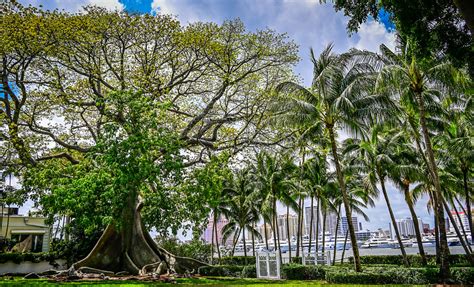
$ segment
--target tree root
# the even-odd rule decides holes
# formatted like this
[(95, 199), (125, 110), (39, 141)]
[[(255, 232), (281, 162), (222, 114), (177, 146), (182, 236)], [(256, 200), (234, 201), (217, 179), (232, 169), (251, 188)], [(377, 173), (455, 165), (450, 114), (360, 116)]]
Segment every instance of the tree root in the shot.
[(70, 271), (76, 274), (75, 270), (102, 271), (101, 274), (116, 274), (119, 272), (127, 272), (133, 275), (146, 275), (150, 273), (160, 275), (165, 273), (172, 274), (178, 273), (183, 274), (196, 272), (200, 266), (209, 266), (206, 263), (190, 258), (176, 256), (157, 245), (146, 230), (144, 226), (139, 211), (140, 207), (138, 204), (133, 215), (132, 226), (127, 229), (118, 229), (112, 225), (108, 225), (97, 243), (89, 254), (83, 259), (75, 263), (71, 266)]

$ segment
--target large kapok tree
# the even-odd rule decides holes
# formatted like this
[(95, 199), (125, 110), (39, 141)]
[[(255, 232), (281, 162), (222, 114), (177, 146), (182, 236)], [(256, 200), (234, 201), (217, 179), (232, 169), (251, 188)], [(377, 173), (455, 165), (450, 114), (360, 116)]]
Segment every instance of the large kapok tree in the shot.
[(16, 4), (1, 4), (0, 56), (2, 60), (0, 71), (0, 134), (5, 143), (0, 148), (16, 152), (8, 164), (16, 166), (24, 188), (35, 198), (45, 214), (64, 214), (90, 230), (107, 225), (102, 236), (88, 256), (75, 264), (74, 268), (88, 267), (116, 272), (145, 273), (150, 270), (182, 272), (197, 268), (201, 263), (194, 260), (177, 257), (156, 246), (147, 231), (152, 228), (163, 235), (175, 231), (185, 222), (199, 221), (209, 213), (198, 204), (203, 195), (178, 188), (183, 169), (205, 161), (212, 153), (228, 149), (232, 155), (253, 144), (271, 144), (276, 133), (267, 127), (267, 91), (291, 76), (291, 66), (297, 61), (296, 46), (284, 36), (268, 30), (247, 33), (240, 21), (228, 21), (221, 25), (210, 23), (198, 23), (182, 27), (175, 18), (164, 15), (131, 15), (120, 12), (111, 12), (95, 7), (87, 7), (79, 14), (25, 8)]

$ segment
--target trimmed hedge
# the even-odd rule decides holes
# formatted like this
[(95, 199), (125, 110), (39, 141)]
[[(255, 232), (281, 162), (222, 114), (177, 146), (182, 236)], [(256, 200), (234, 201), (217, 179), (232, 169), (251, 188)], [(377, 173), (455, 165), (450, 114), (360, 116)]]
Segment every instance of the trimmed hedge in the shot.
[(252, 256), (246, 256), (248, 257), (242, 256), (234, 256), (232, 257), (222, 257), (220, 261), (220, 264), (223, 265), (242, 265), (240, 266), (249, 265), (255, 265), (256, 263), (256, 258)]
[[(325, 279), (330, 283), (346, 284), (350, 283), (351, 284), (427, 284), (431, 281), (429, 276), (434, 273), (429, 268), (384, 268), (379, 267), (375, 268), (367, 268), (360, 272), (356, 272), (353, 270), (342, 268), (333, 268), (326, 270), (326, 275)], [(434, 272), (436, 275), (438, 271), (434, 268)]]
[(290, 263), (292, 264), (282, 265), (282, 276), (287, 279), (292, 280), (323, 280), (325, 277), (325, 270), (323, 266), (309, 265), (305, 265)]
[[(402, 255), (368, 255), (366, 256), (360, 256), (361, 264), (366, 265), (378, 265), (383, 264), (403, 266), (404, 264)], [(457, 254), (455, 255), (449, 255), (449, 261), (451, 266), (456, 266), (460, 267), (462, 266), (467, 267), (471, 266), (469, 260), (465, 254)], [(419, 255), (407, 255), (408, 260), (410, 264), (410, 267), (422, 267), (421, 256)], [(436, 266), (436, 255), (426, 255), (428, 265)], [(353, 257), (349, 257), (349, 262), (352, 263), (354, 262)]]
[(62, 258), (56, 253), (42, 252), (44, 253), (0, 253), (0, 263), (5, 263), (9, 261), (19, 264), (25, 261), (28, 261), (36, 263), (38, 262), (45, 261), (52, 263), (56, 260)]
[(256, 270), (256, 266), (254, 265), (248, 265), (244, 267), (241, 273), (241, 277), (244, 278), (256, 278), (257, 276)]
[(244, 268), (244, 266), (234, 265), (215, 265), (213, 266), (203, 266), (198, 268), (198, 272), (200, 275), (207, 276), (233, 277), (240, 277)]

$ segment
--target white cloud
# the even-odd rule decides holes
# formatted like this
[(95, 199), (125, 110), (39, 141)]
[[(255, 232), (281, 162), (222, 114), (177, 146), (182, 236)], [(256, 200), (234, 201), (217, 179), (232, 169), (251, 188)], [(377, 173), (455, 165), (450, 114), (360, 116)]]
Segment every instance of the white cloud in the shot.
[(373, 21), (362, 24), (358, 32), (359, 40), (355, 44), (355, 48), (363, 50), (367, 50), (375, 52), (379, 52), (379, 46), (383, 43), (389, 48), (393, 50), (395, 49), (396, 41), (396, 37), (394, 32), (388, 32), (382, 23)]

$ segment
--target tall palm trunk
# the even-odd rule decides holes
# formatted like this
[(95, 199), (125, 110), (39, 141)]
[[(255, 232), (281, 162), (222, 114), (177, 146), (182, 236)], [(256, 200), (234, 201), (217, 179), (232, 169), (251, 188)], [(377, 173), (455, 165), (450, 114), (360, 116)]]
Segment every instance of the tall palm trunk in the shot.
[(442, 201), (443, 197), (437, 167), (435, 160), (430, 137), (426, 123), (425, 106), (423, 95), (420, 91), (415, 91), (417, 94), (418, 105), (420, 118), (420, 123), (425, 144), (427, 157), (429, 165), (429, 168), (435, 188), (435, 204), (436, 206), (435, 211), (438, 215), (438, 223), (440, 239), (440, 276), (444, 283), (450, 277), (449, 256), (449, 249), (447, 241), (447, 234)]
[(288, 246), (289, 258), (289, 262), (291, 262), (291, 239), (290, 235), (289, 220), (289, 205), (287, 205), (286, 223), (287, 235)]
[(282, 265), (282, 255), (280, 243), (280, 237), (278, 223), (277, 211), (276, 198), (274, 201), (274, 213), (275, 219), (276, 235), (278, 250), (279, 255), (280, 265)]
[(323, 212), (323, 221), (322, 238), (322, 253), (326, 252), (325, 251), (325, 240), (326, 224), (326, 219), (327, 213), (325, 207), (322, 212)]
[(346, 213), (346, 215), (351, 242), (353, 253), (354, 259), (354, 263), (356, 272), (361, 272), (362, 268), (360, 260), (359, 250), (355, 233), (355, 229), (352, 222), (352, 217), (351, 210), (348, 193), (347, 193), (345, 184), (342, 170), (340, 166), (337, 150), (336, 142), (333, 127), (333, 125), (327, 125), (327, 129), (329, 133), (331, 143), (331, 147), (335, 165), (336, 169), (337, 177), (340, 189), (343, 197), (343, 201)]
[[(309, 235), (309, 242), (308, 251), (309, 255), (311, 253), (312, 241), (313, 226), (314, 214), (314, 198), (315, 197), (311, 196), (310, 214), (310, 218)], [(317, 231), (316, 232), (317, 234)], [(317, 249), (317, 246), (316, 247)]]
[(472, 218), (472, 213), (470, 199), (470, 195), (468, 183), (468, 174), (469, 170), (468, 169), (464, 169), (462, 170), (463, 174), (463, 184), (466, 201), (465, 199), (467, 212), (471, 236), (471, 242), (474, 243), (474, 228)]
[(343, 264), (344, 260), (345, 252), (347, 244), (348, 237), (349, 231), (347, 228), (345, 235), (345, 238), (343, 246), (343, 250), (341, 256), (341, 264)]
[(214, 256), (214, 237), (216, 225), (215, 219), (215, 215), (214, 214), (214, 219), (212, 224), (211, 237), (211, 265), (213, 264)]
[(435, 211), (434, 214), (434, 228), (435, 234), (434, 232), (435, 240), (436, 258), (436, 263), (439, 264), (440, 262), (440, 255), (441, 251), (440, 251), (439, 232), (439, 228), (438, 217)]
[(408, 181), (403, 183), (403, 188), (405, 200), (409, 208), (412, 218), (414, 225), (415, 233), (417, 241), (417, 243), (423, 266), (426, 266), (427, 264), (426, 256), (423, 248), (421, 232), (420, 233), (418, 218), (414, 208), (413, 200), (409, 191), (409, 185)]
[(449, 210), (449, 207), (447, 203), (443, 198), (442, 201), (443, 205), (446, 210), (449, 219), (454, 228), (457, 235), (464, 250), (466, 254), (470, 260), (473, 265), (474, 263), (474, 261), (472, 257), (471, 258), (471, 253), (468, 248), (462, 236), (454, 218)]
[[(300, 243), (301, 252), (303, 252), (303, 232), (300, 235), (301, 236)], [(302, 212), (302, 219), (300, 223), (301, 227), (300, 227), (302, 231), (304, 230), (304, 224), (303, 211)], [(303, 198), (302, 205), (302, 211), (305, 207), (305, 203)]]
[(316, 252), (320, 251), (319, 250), (319, 236), (320, 230), (319, 232), (320, 220), (320, 199), (319, 195), (317, 199), (316, 216), (316, 225), (315, 240), (315, 244)]
[[(468, 240), (466, 231), (464, 227), (464, 225), (455, 204), (453, 203), (452, 205), (459, 223), (462, 233), (464, 241), (465, 240), (468, 250), (469, 248), (470, 253), (472, 253), (472, 250), (469, 244), (469, 240)], [(448, 211), (447, 211), (448, 213), (450, 212)]]
[(231, 253), (233, 257), (235, 253), (235, 248), (238, 242), (240, 235), (242, 231), (243, 230), (239, 228), (239, 230), (235, 237), (234, 236), (232, 251)]
[(255, 251), (255, 240), (254, 235), (255, 227), (255, 223), (252, 223), (252, 229), (253, 229), (251, 233), (252, 239), (252, 254), (254, 258), (256, 256)]
[(218, 256), (218, 260), (220, 263), (221, 257), (221, 256), (218, 237), (217, 223), (219, 218), (215, 212), (214, 218), (215, 232), (216, 247)]
[(404, 264), (408, 268), (409, 264), (404, 246), (403, 245), (398, 227), (391, 205), (390, 201), (387, 194), (384, 181), (385, 181), (383, 176), (378, 171), (378, 175), (380, 183), (382, 188), (382, 192), (388, 209), (393, 228), (395, 232), (396, 237), (399, 244), (402, 255), (403, 256)]
[(11, 215), (10, 209), (10, 205), (8, 205), (7, 214), (7, 219), (5, 231), (5, 235), (4, 238), (7, 238), (9, 229), (10, 221), (10, 213)]
[(243, 241), (244, 251), (245, 263), (247, 263), (247, 251), (246, 244), (245, 231), (245, 227), (241, 227), (243, 236)]
[(334, 247), (333, 252), (333, 260), (332, 265), (335, 265), (336, 260), (337, 246), (337, 241), (339, 225), (340, 219), (341, 205), (338, 206), (337, 217), (335, 231)]
[(268, 238), (267, 223), (264, 217), (264, 232), (265, 240), (266, 250), (269, 251)]
[(303, 217), (302, 214), (302, 197), (300, 197), (298, 203), (299, 209), (297, 213), (297, 226), (296, 245), (296, 257), (299, 257), (300, 237), (300, 235), (302, 232), (300, 223)]

